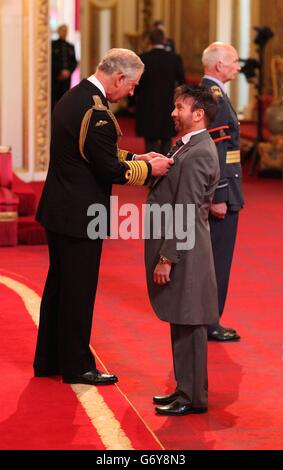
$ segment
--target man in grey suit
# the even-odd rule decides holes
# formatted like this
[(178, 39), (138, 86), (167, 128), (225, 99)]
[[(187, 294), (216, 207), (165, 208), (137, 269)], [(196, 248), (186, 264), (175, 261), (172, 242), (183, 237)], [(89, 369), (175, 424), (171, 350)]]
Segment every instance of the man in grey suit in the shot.
[[(166, 415), (182, 415), (192, 413), (202, 413), (207, 411), (207, 325), (213, 323), (218, 316), (217, 289), (210, 236), (208, 217), (210, 207), (214, 192), (219, 180), (220, 174), (217, 150), (206, 128), (215, 117), (218, 109), (217, 101), (211, 92), (201, 86), (191, 87), (184, 85), (176, 89), (174, 100), (175, 108), (172, 113), (176, 128), (183, 136), (172, 151), (175, 163), (170, 169), (167, 176), (162, 177), (155, 181), (147, 201), (145, 256), (148, 289), (151, 305), (160, 319), (170, 323), (176, 390), (169, 395), (153, 397), (153, 402), (161, 406), (156, 407), (157, 414)], [(156, 226), (158, 220), (156, 208), (160, 208), (163, 216), (159, 218), (160, 226)]]

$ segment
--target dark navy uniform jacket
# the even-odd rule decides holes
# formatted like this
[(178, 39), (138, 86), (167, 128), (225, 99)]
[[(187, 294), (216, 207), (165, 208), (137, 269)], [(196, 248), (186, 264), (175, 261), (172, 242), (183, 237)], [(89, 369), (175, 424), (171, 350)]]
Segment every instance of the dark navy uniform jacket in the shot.
[(56, 40), (52, 41), (52, 79), (57, 80), (62, 70), (63, 69), (67, 69), (72, 73), (75, 69), (77, 65), (77, 62), (75, 54), (75, 50), (74, 46), (70, 43), (66, 41), (61, 39)]
[(219, 101), (219, 111), (214, 121), (208, 130), (216, 145), (219, 157), (220, 171), (220, 180), (215, 192), (213, 203), (217, 203), (226, 202), (230, 211), (238, 211), (242, 208), (244, 203), (242, 185), (242, 171), (240, 159), (240, 140), (239, 125), (236, 112), (233, 108), (231, 103), (228, 97), (215, 81), (207, 78), (202, 78), (202, 84), (211, 90), (217, 97)]
[(110, 205), (110, 197), (113, 183), (117, 184), (140, 185), (146, 184), (151, 174), (151, 165), (143, 161), (133, 161), (133, 154), (127, 151), (118, 149), (118, 138), (121, 133), (118, 123), (109, 109), (107, 100), (98, 88), (88, 80), (84, 79), (80, 83), (65, 94), (55, 107), (52, 122), (52, 134), (50, 150), (50, 163), (47, 177), (37, 212), (36, 219), (50, 231), (80, 238), (87, 238), (87, 226), (91, 219), (88, 215), (88, 207), (94, 203), (105, 206), (109, 221)]

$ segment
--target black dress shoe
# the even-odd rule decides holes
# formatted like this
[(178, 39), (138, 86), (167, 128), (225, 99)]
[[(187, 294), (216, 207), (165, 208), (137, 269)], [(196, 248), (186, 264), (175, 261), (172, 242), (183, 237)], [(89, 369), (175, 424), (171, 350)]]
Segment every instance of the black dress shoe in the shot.
[(179, 395), (177, 391), (173, 393), (168, 395), (158, 396), (154, 396), (153, 399), (153, 403), (162, 405), (166, 405), (171, 403), (177, 399)]
[(34, 369), (34, 376), (37, 377), (44, 377), (57, 376), (62, 374), (59, 372), (61, 371), (53, 369), (55, 370), (49, 369), (51, 370), (46, 370)]
[(207, 333), (208, 341), (216, 341), (221, 342), (234, 341), (238, 341), (240, 340), (240, 336), (235, 332), (235, 333), (228, 331), (227, 329), (225, 330), (221, 328), (217, 328)]
[(237, 335), (237, 331), (236, 330), (232, 328), (224, 327), (224, 326), (219, 324), (220, 329), (223, 331), (227, 331), (231, 333), (236, 333)]
[(119, 379), (114, 375), (103, 373), (97, 370), (90, 370), (92, 371), (88, 371), (83, 374), (74, 376), (63, 376), (63, 383), (77, 384), (98, 385), (110, 385), (116, 383)]
[(194, 407), (190, 404), (184, 404), (177, 401), (179, 400), (176, 400), (166, 406), (155, 407), (157, 414), (171, 416), (180, 416), (188, 414), (192, 414), (203, 413), (207, 412), (207, 407)]

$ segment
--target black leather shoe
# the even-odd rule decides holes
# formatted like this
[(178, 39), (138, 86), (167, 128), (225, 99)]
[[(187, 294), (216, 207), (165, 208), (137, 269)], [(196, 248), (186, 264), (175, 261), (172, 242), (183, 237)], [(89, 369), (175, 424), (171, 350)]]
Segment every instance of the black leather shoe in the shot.
[(207, 333), (208, 341), (216, 341), (221, 342), (234, 341), (238, 341), (240, 340), (240, 336), (235, 332), (236, 333), (231, 332), (226, 329), (221, 328), (217, 328)]
[(168, 395), (158, 396), (154, 396), (153, 399), (153, 403), (162, 405), (166, 405), (171, 403), (177, 399), (179, 394), (177, 393), (179, 392), (175, 392), (173, 393)]
[(74, 376), (63, 376), (63, 383), (77, 384), (98, 385), (110, 385), (116, 383), (119, 379), (114, 375), (103, 373), (97, 370), (90, 370), (92, 371), (88, 371), (83, 374)]
[(34, 376), (37, 377), (46, 377), (62, 375), (61, 374), (59, 370), (44, 370), (34, 369)]
[(155, 409), (157, 413), (157, 414), (171, 416), (180, 416), (188, 414), (206, 413), (207, 411), (207, 407), (194, 407), (190, 404), (184, 404), (177, 401), (179, 400), (176, 400), (170, 404), (166, 406), (156, 407)]
[(237, 331), (236, 330), (232, 328), (224, 327), (224, 326), (219, 324), (220, 329), (223, 331), (227, 331), (231, 333), (236, 333), (237, 335)]

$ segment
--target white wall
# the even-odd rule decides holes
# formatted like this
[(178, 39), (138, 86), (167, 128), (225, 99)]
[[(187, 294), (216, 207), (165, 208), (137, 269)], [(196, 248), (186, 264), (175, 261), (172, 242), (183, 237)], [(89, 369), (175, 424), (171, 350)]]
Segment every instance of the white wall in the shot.
[(13, 167), (22, 167), (23, 143), (23, 127), (22, 106), (23, 100), (22, 61), (22, 2), (18, 0), (2, 0), (2, 28), (0, 28), (2, 32), (1, 42), (2, 46), (1, 83), (2, 87), (1, 94), (1, 136), (0, 140), (2, 145), (11, 145), (13, 153)]
[[(231, 43), (232, 31), (232, 6), (233, 0), (217, 0), (217, 15), (216, 36), (216, 40), (227, 43)], [(228, 94), (229, 96), (230, 88), (230, 82), (225, 85)]]
[[(240, 19), (241, 29), (239, 51), (239, 57), (245, 59), (250, 57), (250, 44), (251, 22), (251, 9), (250, 0), (239, 0), (240, 6)], [(245, 110), (249, 102), (249, 92), (250, 86), (247, 81), (245, 76), (243, 74), (239, 74), (238, 81), (238, 99), (237, 108), (242, 114)]]

